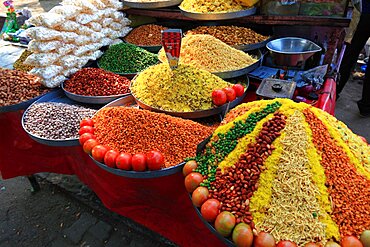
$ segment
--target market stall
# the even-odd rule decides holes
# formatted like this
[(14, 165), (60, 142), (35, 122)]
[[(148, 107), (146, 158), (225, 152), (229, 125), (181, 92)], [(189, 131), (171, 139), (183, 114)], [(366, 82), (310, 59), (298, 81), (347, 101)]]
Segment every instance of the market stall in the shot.
[[(191, 1), (125, 1), (125, 13), (157, 17), (159, 22), (133, 27), (129, 26), (131, 21), (120, 11), (121, 3), (115, 0), (65, 1), (61, 5), (28, 21), (34, 26), (25, 31), (32, 39), (26, 51), (14, 67), (25, 72), (1, 70), (0, 84), (8, 90), (0, 104), (0, 175), (4, 179), (44, 172), (74, 174), (94, 191), (108, 209), (130, 218), (164, 236), (180, 246), (214, 246), (233, 245), (230, 233), (222, 235), (217, 227), (197, 208), (203, 203), (195, 203), (191, 193), (201, 184), (211, 190), (221, 174), (217, 167), (210, 165), (216, 157), (207, 158), (207, 145), (214, 149), (218, 159), (226, 157), (242, 138), (236, 149), (238, 154), (248, 150), (247, 144), (266, 121), (270, 121), (275, 133), (292, 133), (296, 119), (291, 120), (292, 115), (308, 119), (306, 124), (314, 124), (315, 116), (336, 124), (334, 117), (336, 88), (335, 77), (327, 76), (328, 64), (337, 63), (333, 56), (340, 42), (337, 38), (349, 20), (343, 16), (344, 9), (332, 9), (334, 17), (280, 16), (253, 16), (257, 10), (253, 1), (232, 2), (215, 8), (211, 6), (198, 6)], [(311, 233), (303, 239), (291, 238), (301, 246), (309, 240), (325, 244), (329, 239), (337, 241), (351, 232), (343, 231), (333, 234)], [(256, 230), (250, 212), (246, 218), (236, 205), (228, 206), (229, 202), (223, 201), (222, 211), (232, 211), (237, 217), (234, 223), (246, 222)], [(182, 172), (193, 174), (193, 168), (186, 172), (187, 161), (196, 159), (198, 163), (198, 180), (189, 186), (184, 180)], [(347, 155), (356, 148), (368, 153), (367, 146), (355, 136), (348, 146), (336, 139), (345, 149)], [(292, 32), (298, 37), (282, 38), (284, 27), (299, 24), (303, 24), (304, 35)], [(243, 26), (248, 23), (275, 27), (263, 34)], [(331, 31), (323, 36), (315, 33), (315, 25)], [(251, 189), (256, 190), (257, 177), (250, 174)], [(365, 223), (358, 226), (356, 237), (369, 226)], [(260, 157), (271, 155), (273, 148), (265, 148)], [(268, 139), (271, 145), (279, 137), (273, 133)], [(223, 200), (216, 190), (211, 191), (213, 198)], [(338, 124), (345, 134), (352, 137), (353, 133)], [(184, 20), (180, 23), (163, 22), (168, 19)], [(359, 161), (367, 170), (368, 160)], [(217, 21), (219, 25), (211, 25), (203, 21)], [(276, 241), (284, 240), (277, 234), (273, 234)], [(260, 99), (290, 98), (286, 100), (262, 100)], [(290, 127), (285, 129), (286, 119)], [(255, 224), (261, 218), (257, 214)], [(265, 159), (257, 159), (262, 164)]]

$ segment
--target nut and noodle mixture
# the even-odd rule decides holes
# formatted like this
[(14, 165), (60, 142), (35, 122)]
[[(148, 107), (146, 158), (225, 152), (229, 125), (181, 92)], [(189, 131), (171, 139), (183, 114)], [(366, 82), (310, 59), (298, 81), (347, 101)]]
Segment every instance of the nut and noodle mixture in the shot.
[(34, 53), (30, 52), (32, 51), (24, 50), (20, 57), (19, 57), (13, 65), (13, 68), (17, 70), (27, 72), (31, 71), (31, 70), (35, 67), (30, 65), (24, 64), (24, 62), (27, 58), (29, 56)]
[(188, 65), (179, 65), (177, 69), (171, 70), (167, 63), (164, 63), (152, 66), (140, 73), (132, 83), (130, 88), (133, 95), (142, 102), (154, 108), (175, 112), (188, 112), (211, 109), (213, 107), (211, 94), (214, 89), (221, 89), (230, 86), (231, 84), (212, 74), (206, 71), (198, 69)]
[(108, 107), (99, 111), (93, 118), (96, 138), (102, 144), (119, 151), (133, 154), (138, 153), (144, 153), (153, 150), (158, 150), (165, 156), (165, 167), (173, 166), (182, 162), (185, 157), (191, 156), (195, 155), (197, 144), (210, 135), (214, 128), (202, 125), (192, 121), (139, 109), (120, 106), (121, 107)]
[(203, 0), (183, 0), (180, 6), (183, 10), (190, 12), (199, 13), (212, 13), (233, 12), (240, 11), (244, 9), (246, 9), (234, 0), (217, 0), (213, 1)]
[(268, 37), (260, 34), (250, 29), (245, 27), (231, 26), (200, 26), (196, 28), (188, 31), (187, 30), (186, 35), (205, 34), (211, 35), (225, 43), (232, 46), (237, 45), (254, 44), (264, 41), (269, 38)]
[(17, 104), (31, 99), (41, 95), (51, 90), (41, 85), (41, 79), (34, 75), (28, 74), (22, 71), (14, 70), (0, 68), (0, 106), (7, 106)]
[[(218, 72), (223, 72), (232, 71), (244, 68), (256, 62), (257, 60), (242, 51), (233, 48), (216, 38), (210, 35), (202, 35), (193, 35), (185, 36), (182, 40), (180, 55), (180, 64), (184, 64), (191, 65), (200, 69), (203, 69), (213, 73)], [(165, 53), (162, 47), (159, 53), (159, 59), (163, 62), (167, 61)]]
[(215, 131), (203, 152), (194, 158), (198, 165), (196, 172), (200, 172), (205, 177), (201, 185), (208, 188), (211, 197), (221, 202), (221, 211), (230, 211), (236, 218), (236, 223), (243, 222), (250, 225), (256, 232), (263, 231), (270, 233), (276, 241), (289, 240), (302, 247), (311, 241), (323, 247), (328, 240), (334, 240), (338, 242), (345, 236), (353, 235), (357, 237), (365, 230), (370, 228), (370, 147), (342, 123), (326, 112), (304, 103), (296, 103), (287, 99), (256, 101), (238, 106), (229, 112), (222, 123)]
[(63, 103), (49, 102), (44, 102), (42, 103), (35, 103), (28, 109), (24, 118), (24, 126), (27, 131), (36, 136), (41, 138), (55, 140), (78, 139), (79, 135), (78, 133), (80, 126), (80, 121), (83, 119), (92, 117), (96, 110), (76, 105), (71, 105)]
[(162, 36), (161, 32), (162, 30), (166, 30), (169, 28), (165, 27), (159, 25), (149, 24), (147, 25), (143, 25), (138, 27), (134, 29), (124, 38), (126, 42), (136, 45), (141, 46), (161, 46), (161, 40)]

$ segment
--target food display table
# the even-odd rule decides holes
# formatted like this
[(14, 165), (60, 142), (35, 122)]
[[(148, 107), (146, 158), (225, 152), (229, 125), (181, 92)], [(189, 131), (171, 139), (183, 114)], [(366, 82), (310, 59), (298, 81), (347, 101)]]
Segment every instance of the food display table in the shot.
[[(149, 179), (132, 179), (117, 176), (107, 172), (99, 167), (85, 154), (80, 146), (72, 147), (51, 147), (42, 145), (32, 140), (21, 127), (22, 111), (0, 113), (0, 135), (1, 139), (0, 156), (0, 175), (5, 179), (21, 176), (29, 175), (40, 172), (50, 172), (62, 174), (74, 174), (95, 192), (107, 208), (121, 215), (132, 219), (171, 240), (181, 246), (223, 246), (222, 242), (208, 230), (195, 211), (183, 183), (183, 175), (179, 173), (165, 177)], [(334, 115), (335, 103), (335, 81), (330, 78), (326, 80), (315, 106)], [(252, 101), (256, 99), (255, 91), (248, 91), (245, 101)]]

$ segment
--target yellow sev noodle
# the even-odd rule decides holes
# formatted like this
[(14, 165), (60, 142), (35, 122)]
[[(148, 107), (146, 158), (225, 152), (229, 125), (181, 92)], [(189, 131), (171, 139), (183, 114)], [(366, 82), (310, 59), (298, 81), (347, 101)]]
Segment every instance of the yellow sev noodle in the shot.
[(190, 12), (201, 13), (207, 13), (228, 12), (232, 12), (239, 11), (244, 9), (237, 1), (231, 0), (215, 0), (211, 1), (207, 0), (184, 0), (181, 4), (180, 6), (185, 10)]
[(141, 101), (148, 105), (159, 109), (176, 112), (189, 112), (214, 108), (212, 101), (212, 91), (216, 89), (221, 89), (232, 85), (207, 71), (202, 70), (186, 65), (180, 65), (176, 70), (171, 70), (168, 65), (169, 64), (164, 63), (149, 67), (138, 75), (131, 85), (131, 92)]
[[(361, 156), (357, 157), (354, 154), (351, 150), (351, 148), (345, 143), (336, 129), (325, 119), (324, 114), (328, 114), (327, 113), (319, 109), (312, 107), (310, 110), (322, 121), (328, 130), (328, 131), (330, 135), (335, 141), (338, 146), (342, 148), (349, 158), (351, 162), (356, 168), (358, 173), (364, 176), (368, 179), (370, 179), (370, 171), (365, 168), (365, 164), (369, 168), (370, 164), (366, 162), (369, 160), (361, 160)], [(367, 154), (364, 155), (370, 156), (370, 153), (368, 148), (367, 150)], [(363, 143), (362, 146), (366, 146)]]
[(266, 215), (261, 222), (255, 222), (260, 229), (271, 233), (277, 241), (284, 240), (289, 240), (294, 242), (301, 246), (308, 242), (320, 240), (325, 241), (325, 225), (320, 221), (318, 216), (322, 213), (318, 202), (315, 195), (319, 193), (317, 186), (312, 181), (312, 175), (308, 165), (307, 152), (308, 142), (306, 132), (302, 122), (304, 118), (303, 114), (297, 110), (292, 116), (288, 118), (284, 133), (287, 135), (281, 141), (283, 149), (277, 168), (276, 176), (272, 186), (272, 193), (271, 204)]
[[(248, 54), (234, 48), (214, 37), (210, 35), (202, 35), (189, 35), (183, 38), (182, 41), (180, 55), (180, 64), (185, 64), (189, 65), (212, 72), (221, 72), (232, 71), (244, 68), (252, 64), (257, 61)], [(159, 60), (163, 62), (167, 61), (165, 53), (162, 47), (159, 53)]]

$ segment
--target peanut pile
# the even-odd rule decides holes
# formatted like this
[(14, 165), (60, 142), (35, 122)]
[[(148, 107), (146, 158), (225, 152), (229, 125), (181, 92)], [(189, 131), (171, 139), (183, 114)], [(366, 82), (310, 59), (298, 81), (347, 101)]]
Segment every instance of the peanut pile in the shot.
[(45, 93), (50, 90), (41, 85), (39, 77), (25, 73), (25, 72), (15, 70), (5, 69), (0, 68), (0, 106), (6, 106), (20, 103), (31, 99)]

